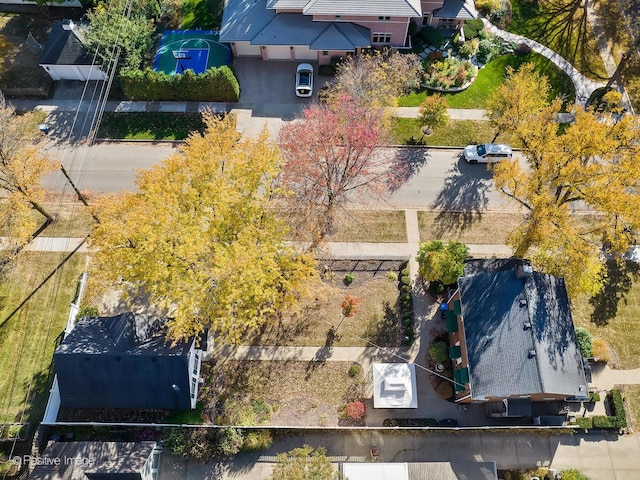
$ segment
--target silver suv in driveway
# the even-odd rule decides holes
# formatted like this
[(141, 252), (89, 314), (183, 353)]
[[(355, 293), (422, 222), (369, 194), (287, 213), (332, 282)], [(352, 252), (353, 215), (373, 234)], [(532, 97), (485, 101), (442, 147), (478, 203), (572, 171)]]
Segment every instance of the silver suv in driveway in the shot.
[(495, 163), (505, 159), (511, 159), (513, 155), (511, 147), (503, 144), (482, 144), (478, 145), (469, 145), (464, 148), (464, 158), (469, 163)]

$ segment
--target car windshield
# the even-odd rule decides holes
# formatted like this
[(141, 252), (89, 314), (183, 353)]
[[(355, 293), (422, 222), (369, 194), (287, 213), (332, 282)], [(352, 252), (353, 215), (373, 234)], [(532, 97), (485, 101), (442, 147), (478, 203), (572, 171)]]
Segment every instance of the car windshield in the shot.
[(486, 149), (484, 144), (477, 146), (477, 152), (479, 156), (484, 156), (486, 153)]

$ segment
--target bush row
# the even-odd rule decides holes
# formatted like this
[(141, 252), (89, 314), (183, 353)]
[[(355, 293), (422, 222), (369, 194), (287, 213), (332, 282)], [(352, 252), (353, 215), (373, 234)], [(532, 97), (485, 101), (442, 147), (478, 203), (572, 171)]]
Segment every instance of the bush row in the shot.
[(388, 427), (424, 427), (433, 426), (437, 424), (436, 418), (426, 418), (388, 418), (383, 421), (383, 426)]
[(163, 72), (157, 72), (150, 68), (142, 70), (132, 69), (123, 69), (120, 73), (120, 85), (126, 97), (132, 100), (142, 100), (151, 101), (158, 100), (235, 102), (239, 99), (240, 89), (239, 84), (231, 69), (227, 66), (222, 66), (218, 68), (213, 67), (201, 74), (196, 74), (191, 70), (186, 70), (183, 74), (169, 75)]
[(408, 346), (412, 345), (415, 340), (415, 334), (413, 314), (413, 308), (411, 288), (410, 284), (411, 280), (410, 273), (405, 263), (400, 273), (400, 280), (399, 284), (400, 296), (400, 307), (403, 329), (404, 344)]
[[(607, 401), (609, 401), (613, 411), (613, 416), (592, 416), (593, 428), (613, 429), (619, 429), (627, 427), (626, 413), (622, 393), (617, 389), (612, 389), (607, 396)], [(581, 423), (577, 422), (579, 426)], [(589, 428), (588, 426), (584, 428)]]
[(218, 429), (196, 428), (189, 429), (177, 428), (171, 428), (164, 432), (162, 437), (165, 446), (175, 455), (200, 459), (205, 459), (215, 456), (230, 457), (242, 451), (257, 451), (269, 448), (273, 441), (270, 430), (256, 430), (247, 432), (233, 427), (223, 427)]

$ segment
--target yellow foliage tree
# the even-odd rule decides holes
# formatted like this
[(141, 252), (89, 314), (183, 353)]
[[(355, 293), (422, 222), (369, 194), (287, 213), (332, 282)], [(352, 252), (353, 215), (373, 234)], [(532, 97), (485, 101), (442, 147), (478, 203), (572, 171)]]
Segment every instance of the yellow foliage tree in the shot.
[(89, 240), (95, 250), (91, 272), (95, 284), (103, 289), (113, 285), (126, 286), (129, 294), (146, 294), (154, 305), (173, 311), (174, 318), (169, 324), (169, 336), (176, 341), (202, 332), (209, 324), (221, 339), (236, 343), (246, 330), (274, 319), (282, 310), (295, 309), (299, 296), (307, 293), (316, 273), (314, 260), (284, 244), (285, 225), (276, 220), (270, 207), (273, 180), (278, 173), (279, 153), (264, 131), (259, 139), (241, 138), (231, 117), (221, 120), (205, 113), (206, 132), (202, 135), (193, 133), (179, 153), (174, 154), (161, 164), (140, 173), (137, 179), (137, 193), (122, 193), (98, 201), (96, 212), (100, 222)]
[[(512, 132), (519, 138), (524, 146), (525, 168), (516, 159), (499, 163), (494, 168), (494, 180), (496, 188), (522, 206), (528, 213), (527, 221), (511, 232), (508, 242), (513, 248), (516, 256), (530, 258), (539, 269), (565, 277), (571, 294), (582, 292), (593, 294), (602, 288), (604, 265), (603, 248), (614, 253), (624, 253), (633, 239), (633, 233), (640, 225), (640, 203), (638, 195), (640, 180), (640, 164), (637, 160), (640, 149), (640, 122), (632, 116), (627, 116), (618, 121), (605, 114), (598, 115), (581, 109), (575, 110), (575, 120), (563, 133), (558, 133), (557, 116), (560, 104), (556, 101), (543, 107), (530, 110), (527, 120), (514, 124)], [(571, 211), (576, 204), (584, 207), (586, 215), (577, 215)], [(530, 84), (531, 76), (525, 80)]]
[(34, 209), (51, 222), (53, 218), (42, 205), (45, 193), (41, 186), (41, 177), (57, 169), (57, 164), (41, 154), (39, 148), (44, 136), (38, 127), (41, 117), (37, 112), (30, 112), (20, 115), (16, 115), (14, 107), (5, 104), (4, 99), (0, 97), (0, 170), (0, 189), (3, 193), (0, 205), (0, 235), (7, 238), (1, 263), (4, 264), (20, 251), (21, 247), (31, 239), (40, 223), (36, 215), (32, 214)]

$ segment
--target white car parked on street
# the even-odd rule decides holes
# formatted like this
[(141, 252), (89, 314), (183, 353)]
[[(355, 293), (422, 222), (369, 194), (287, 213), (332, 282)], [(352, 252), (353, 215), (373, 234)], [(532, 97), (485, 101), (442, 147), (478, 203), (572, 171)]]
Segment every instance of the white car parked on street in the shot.
[(505, 159), (511, 159), (513, 156), (512, 150), (510, 146), (502, 144), (482, 144), (478, 145), (469, 145), (464, 148), (464, 158), (469, 163), (495, 163)]

